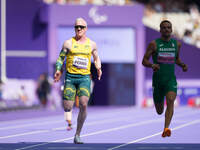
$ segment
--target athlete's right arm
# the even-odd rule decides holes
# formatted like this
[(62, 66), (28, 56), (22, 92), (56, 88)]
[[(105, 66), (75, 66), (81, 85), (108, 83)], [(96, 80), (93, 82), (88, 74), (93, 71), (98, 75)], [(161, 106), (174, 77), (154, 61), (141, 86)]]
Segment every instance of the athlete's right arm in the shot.
[(154, 41), (150, 42), (144, 55), (142, 63), (145, 67), (147, 67), (151, 68), (155, 71), (157, 71), (159, 68), (160, 70), (160, 68), (158, 64), (152, 64), (149, 60), (151, 56), (155, 53), (156, 49), (156, 43), (157, 42)]
[(59, 56), (56, 62), (56, 71), (54, 75), (54, 81), (57, 82), (59, 81), (62, 75), (62, 72), (63, 66), (67, 52), (69, 51), (71, 43), (70, 40), (68, 40), (64, 42), (62, 49), (60, 52)]

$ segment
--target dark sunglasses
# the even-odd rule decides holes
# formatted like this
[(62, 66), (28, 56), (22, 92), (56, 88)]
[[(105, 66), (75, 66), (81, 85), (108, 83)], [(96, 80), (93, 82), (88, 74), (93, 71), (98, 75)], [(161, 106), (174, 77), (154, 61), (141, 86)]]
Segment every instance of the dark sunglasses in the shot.
[(75, 29), (81, 28), (82, 29), (86, 28), (86, 26), (78, 25), (74, 26)]

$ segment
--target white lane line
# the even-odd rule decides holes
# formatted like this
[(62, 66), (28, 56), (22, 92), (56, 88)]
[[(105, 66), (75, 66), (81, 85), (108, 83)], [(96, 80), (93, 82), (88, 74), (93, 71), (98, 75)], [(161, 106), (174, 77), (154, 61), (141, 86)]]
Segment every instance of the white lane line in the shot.
[(21, 136), (35, 134), (39, 134), (37, 133), (41, 134), (40, 133), (50, 132), (47, 130), (39, 130), (35, 131), (23, 133), (12, 135), (0, 137), (0, 139), (3, 139), (16, 137)]
[[(29, 132), (16, 134), (5, 136), (1, 136), (0, 139), (3, 139), (16, 137), (28, 135), (33, 134), (38, 134), (48, 132), (62, 130), (67, 128), (65, 127), (60, 127), (58, 128), (54, 128), (46, 130), (38, 130), (33, 132)], [(118, 122), (120, 120), (122, 121), (127, 119), (129, 118), (130, 120), (130, 117), (125, 118), (109, 119), (103, 121), (99, 120), (101, 121), (97, 121), (86, 123), (85, 126), (90, 126), (98, 124), (98, 125), (100, 124), (111, 123)], [(77, 126), (73, 126), (74, 128)]]
[[(57, 131), (66, 129), (66, 126), (62, 127), (59, 127), (46, 130), (40, 130), (37, 132), (38, 131), (24, 133), (12, 134), (14, 135), (1, 136), (0, 139), (3, 139), (16, 137), (28, 135), (33, 134), (38, 134), (46, 132)], [(99, 120), (100, 121), (95, 121), (87, 123), (86, 121), (85, 126), (90, 126), (98, 124), (98, 125), (100, 124), (111, 123), (118, 122), (119, 120), (123, 121), (130, 120), (130, 118), (133, 118), (129, 116), (129, 117), (116, 118), (112, 119), (108, 119), (103, 121)], [(63, 122), (64, 121), (56, 121), (52, 122), (48, 121), (48, 122), (39, 123), (31, 124), (21, 125), (17, 126), (13, 126), (1, 128), (0, 129), (14, 129), (18, 128), (27, 127), (39, 125), (52, 124)], [(73, 128), (77, 127), (75, 126), (77, 125), (73, 126)]]
[[(24, 126), (24, 127), (26, 126), (24, 122), (23, 121), (31, 122), (36, 121), (41, 122), (42, 119), (46, 120), (44, 121), (49, 121), (49, 119), (53, 120), (57, 120), (59, 118), (63, 118), (63, 115), (54, 115), (56, 116), (41, 117), (39, 118), (41, 120), (38, 120), (38, 118), (37, 118), (29, 119), (23, 119), (8, 121), (0, 121), (1, 123), (1, 125), (9, 123), (13, 124), (10, 126), (6, 125), (3, 125), (7, 127), (0, 127), (0, 130), (11, 129), (16, 129), (17, 125), (15, 128), (13, 125), (14, 124), (18, 123), (19, 124), (22, 122), (22, 123)], [(121, 112), (128, 114), (126, 113), (131, 114), (129, 113), (134, 114), (138, 114), (139, 110), (138, 112), (137, 108), (133, 107), (130, 108), (129, 107), (127, 111), (124, 110), (125, 108), (120, 109), (120, 107), (118, 110), (114, 110), (114, 113), (112, 110), (112, 113), (108, 113), (111, 111), (105, 111), (104, 110), (103, 115), (101, 111), (101, 115), (98, 115), (98, 117), (95, 113), (95, 115), (92, 114), (89, 116), (91, 120), (92, 119), (98, 118), (102, 116), (105, 118), (104, 116), (109, 116), (113, 114), (115, 114), (115, 116), (120, 115), (123, 113)], [(181, 111), (177, 111), (176, 114), (181, 114), (181, 117), (182, 115), (183, 117), (182, 112), (185, 112), (185, 107), (183, 111), (182, 108), (182, 107), (177, 110), (180, 110), (181, 108)], [(154, 117), (152, 116), (143, 115), (139, 116), (138, 115), (134, 117), (134, 119), (136, 118), (140, 118), (145, 116), (145, 117), (149, 118), (147, 117)], [(193, 114), (199, 113), (199, 111), (195, 111), (195, 113), (193, 109), (192, 115)], [(74, 117), (75, 116), (78, 115), (73, 113)], [(134, 110), (136, 109), (136, 111), (131, 111), (129, 110)], [(75, 112), (77, 111), (75, 108)], [(192, 113), (188, 113), (189, 115)], [(100, 113), (96, 113), (98, 114), (100, 114)], [(20, 125), (17, 126), (21, 127), (20, 126)], [(98, 112), (100, 112), (99, 110)], [(147, 114), (149, 114), (148, 112)]]
[[(86, 134), (85, 134), (80, 137), (83, 137), (93, 135), (99, 134), (103, 133), (110, 132), (118, 130), (127, 128), (136, 126), (143, 125), (155, 122), (158, 122), (163, 120), (163, 116), (162, 118), (152, 120), (144, 121), (137, 123), (127, 125), (118, 127), (119, 128), (113, 128), (99, 131)], [(69, 140), (71, 140), (75, 137), (68, 137), (70, 138), (55, 140), (56, 141), (47, 142), (43, 143), (30, 146), (28, 146), (23, 148), (15, 149), (17, 150), (30, 149), (28, 148), (36, 147), (49, 144), (49, 143), (54, 142), (61, 142)], [(175, 116), (181, 117), (182, 116), (191, 115), (199, 113), (199, 110), (198, 112), (194, 112), (185, 114), (182, 114), (182, 113)], [(159, 134), (161, 134), (160, 131)]]
[[(34, 126), (38, 125), (53, 124), (65, 122), (63, 119), (63, 121), (59, 120), (61, 121), (50, 121), (42, 122), (41, 124), (41, 120), (43, 119), (39, 120), (39, 123), (26, 123), (26, 124), (22, 122), (24, 124), (22, 125), (17, 125), (15, 126), (11, 125), (13, 126), (0, 127), (0, 130), (13, 129), (21, 128), (26, 127)], [(110, 117), (106, 119), (104, 117), (104, 121), (99, 121), (95, 121), (87, 124), (96, 124), (96, 122), (107, 122), (107, 120), (110, 120)], [(138, 118), (145, 117), (149, 117), (146, 115), (139, 115), (141, 116), (137, 116), (132, 119), (136, 120)], [(54, 130), (61, 130), (67, 128), (65, 127), (58, 127), (56, 128), (52, 129)], [(127, 118), (126, 116), (126, 119), (123, 115), (122, 118), (118, 118), (118, 120), (121, 119), (126, 120)], [(23, 121), (27, 121), (32, 122), (32, 120), (30, 119), (26, 120), (21, 120)], [(93, 117), (93, 116), (91, 117), (90, 115), (90, 119), (97, 118), (97, 116)], [(103, 115), (101, 116), (108, 116), (111, 114), (107, 114), (107, 113)], [(57, 117), (62, 118), (62, 117), (57, 116), (56, 118), (57, 120)], [(51, 120), (56, 120), (52, 118)], [(12, 124), (15, 124), (13, 121)], [(34, 119), (34, 121), (38, 121), (36, 120)], [(117, 115), (116, 112), (115, 115)], [(130, 118), (130, 117), (131, 116), (127, 117)], [(153, 116), (148, 116), (151, 117)]]
[[(48, 121), (47, 119), (50, 118), (48, 119), (54, 120), (56, 119), (57, 121), (57, 118), (63, 118), (63, 115), (57, 115), (53, 117), (52, 116), (50, 117), (40, 117), (38, 121), (38, 118), (30, 119), (23, 119), (8, 121), (3, 121), (1, 122), (0, 120), (1, 124), (1, 125), (5, 123), (5, 124), (7, 123), (12, 124), (11, 126), (5, 125), (7, 127), (0, 127), (0, 130), (11, 129), (15, 129), (19, 127), (15, 126), (14, 128), (13, 124), (20, 123), (22, 122), (23, 125), (22, 126), (25, 127), (26, 127), (25, 123), (23, 121), (31, 122), (36, 121), (41, 122), (41, 121), (43, 118)], [(117, 111), (118, 110), (113, 110), (115, 111), (111, 113), (108, 111), (104, 112), (104, 115), (102, 112), (100, 113), (100, 111), (98, 112), (99, 113), (97, 114), (102, 114), (97, 116), (95, 113), (95, 115), (91, 114), (89, 117), (91, 118), (89, 119), (95, 119), (100, 117), (109, 116), (112, 114), (113, 114), (117, 115), (118, 114), (116, 113), (121, 114), (121, 113), (119, 113), (119, 110)], [(79, 114), (74, 114), (73, 112), (73, 116), (75, 116)], [(17, 125), (20, 127), (18, 128), (21, 128), (21, 125)], [(120, 112), (121, 112), (121, 108), (120, 111)], [(124, 111), (123, 109), (122, 111)]]
[(20, 128), (33, 126), (40, 125), (53, 124), (65, 122), (62, 120), (58, 120), (60, 121), (48, 121), (40, 123), (31, 123), (22, 125), (12, 126), (5, 127), (1, 127), (0, 130), (14, 129)]
[[(112, 150), (120, 148), (126, 146), (130, 144), (136, 143), (147, 139), (152, 138), (152, 137), (157, 136), (162, 134), (162, 130), (161, 132), (156, 133), (152, 135), (147, 136), (139, 139), (134, 140), (124, 144), (122, 144), (118, 146), (110, 148), (107, 150)], [(198, 120), (195, 120), (188, 123), (183, 124), (174, 128), (172, 128), (173, 131), (176, 130), (186, 127), (192, 125), (200, 123), (200, 122), (199, 118)]]
[[(94, 132), (82, 135), (80, 136), (83, 137), (94, 135), (105, 133), (106, 133), (119, 130), (132, 127), (144, 125), (152, 123), (161, 121), (163, 119), (153, 119), (155, 120), (151, 120), (143, 121), (138, 123), (134, 123), (126, 125), (121, 126), (114, 128), (107, 129)], [(71, 140), (75, 137), (69, 137), (69, 138), (54, 140), (56, 141), (47, 142), (39, 144), (29, 146), (16, 149), (14, 150), (22, 150), (31, 148), (45, 145), (49, 144), (53, 142), (53, 143), (57, 142), (61, 142)]]
[[(90, 126), (98, 124), (98, 125), (102, 124), (109, 123), (119, 122), (119, 120), (122, 121), (130, 120), (132, 117), (121, 117), (123, 118), (119, 118), (109, 119), (109, 118), (102, 121), (102, 120), (95, 121), (89, 122), (87, 122), (83, 125), (86, 126)], [(54, 131), (66, 129), (66, 125), (65, 127), (60, 127), (54, 128), (51, 130), (55, 130)], [(74, 128), (78, 125), (74, 125), (72, 127)]]
[[(86, 123), (85, 126), (89, 126), (98, 124), (102, 124), (119, 121), (119, 120), (123, 121), (124, 120), (130, 119), (130, 117), (126, 117), (125, 119), (124, 117), (122, 118), (108, 119), (103, 121), (99, 120), (101, 121), (97, 121)], [(50, 124), (50, 123), (53, 124), (62, 122), (64, 121), (55, 121), (53, 122), (48, 122), (40, 123), (30, 124), (18, 126), (14, 127), (16, 126), (8, 127), (11, 128), (17, 128), (31, 126), (39, 125)], [(39, 134), (44, 132), (42, 131), (46, 132), (48, 131), (49, 132), (54, 131), (63, 130), (67, 127), (56, 127), (58, 128), (47, 129), (49, 130), (44, 130), (34, 131), (33, 134)], [(4, 136), (1, 136), (0, 139), (12, 138), (13, 137), (25, 136), (26, 134), (26, 133), (20, 133), (16, 134)], [(179, 117), (184, 116), (186, 115), (183, 114), (178, 115)], [(29, 135), (33, 132), (28, 132), (27, 131), (27, 135)], [(193, 113), (195, 112), (191, 113), (190, 114), (195, 114)], [(157, 118), (160, 119), (164, 119), (162, 118)], [(76, 126), (77, 125), (73, 126), (75, 128)], [(7, 128), (3, 128), (1, 129), (5, 129)], [(188, 115), (190, 113), (186, 114)]]
[[(29, 132), (17, 134), (5, 136), (1, 136), (0, 139), (4, 139), (9, 138), (22, 136), (27, 135), (34, 134), (38, 134), (47, 132), (51, 132), (52, 130), (54, 131), (66, 129), (66, 127), (61, 127), (57, 128), (53, 128), (49, 130), (38, 130), (33, 132)], [(119, 118), (117, 119), (109, 119), (102, 121), (96, 121), (94, 122), (86, 123), (85, 126), (89, 126), (97, 124), (104, 124), (106, 123), (119, 121), (119, 119), (121, 120), (126, 119), (128, 118)], [(49, 124), (49, 122), (44, 122), (46, 123), (42, 123), (39, 125)], [(53, 122), (55, 123), (60, 122), (62, 121), (56, 121), (58, 122)], [(74, 128), (77, 126), (73, 126)], [(39, 124), (34, 124), (36, 125), (40, 124), (38, 123)], [(30, 126), (32, 126), (31, 123)]]
[(50, 116), (46, 116), (40, 117), (40, 116), (36, 118), (28, 119), (30, 118), (24, 119), (10, 120), (6, 121), (2, 121), (0, 120), (2, 126), (5, 125), (3, 126), (8, 126), (8, 124), (21, 124), (19, 123), (23, 124), (27, 122), (31, 122), (35, 121), (35, 122), (39, 120), (39, 121), (44, 120), (46, 121), (53, 120), (60, 118), (64, 118), (62, 116), (64, 115), (61, 114), (59, 115)]
[[(41, 124), (41, 120), (39, 120), (39, 123), (26, 123), (26, 124), (23, 122), (22, 123), (24, 124), (22, 125), (17, 125), (13, 126), (13, 125), (12, 126), (0, 127), (0, 130), (14, 129), (33, 126), (39, 125), (52, 124), (60, 123), (65, 122), (60, 120), (57, 121), (50, 121), (42, 122)], [(174, 115), (174, 117), (179, 117), (187, 115), (191, 115), (195, 114), (200, 113), (199, 111), (197, 111), (185, 114), (182, 114), (182, 110), (181, 112), (177, 112), (179, 113), (178, 115)], [(21, 121), (28, 121), (30, 122), (37, 121), (37, 119), (22, 119), (24, 120), (19, 120)], [(139, 115), (141, 116), (137, 116), (132, 119), (142, 118), (140, 117), (146, 117), (146, 115)], [(52, 120), (56, 120), (54, 119), (53, 118), (57, 118), (55, 119), (57, 120), (58, 117), (61, 118), (59, 114), (58, 116), (55, 116), (51, 119)], [(57, 129), (59, 130), (64, 129), (64, 127), (58, 127)], [(50, 118), (52, 117), (42, 117), (41, 119), (43, 118), (45, 119)], [(104, 116), (109, 116), (109, 114), (105, 113), (107, 114), (101, 115)], [(12, 125), (13, 124), (15, 124), (15, 121), (11, 121)], [(92, 117), (90, 115), (90, 119), (93, 118), (93, 114)], [(8, 121), (7, 121), (4, 123), (8, 123)], [(2, 125), (4, 122), (1, 122)], [(95, 118), (97, 117), (96, 115)], [(153, 116), (148, 116), (151, 117)], [(54, 129), (56, 130), (56, 128)], [(184, 111), (185, 113), (185, 110)], [(105, 118), (104, 119), (105, 121)]]

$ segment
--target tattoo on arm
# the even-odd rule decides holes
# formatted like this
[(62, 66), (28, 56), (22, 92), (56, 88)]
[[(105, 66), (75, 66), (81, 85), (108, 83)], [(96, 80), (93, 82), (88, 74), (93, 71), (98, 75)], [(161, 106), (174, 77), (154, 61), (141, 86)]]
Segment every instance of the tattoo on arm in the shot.
[(67, 49), (62, 49), (56, 62), (56, 70), (61, 71), (65, 58), (67, 51)]

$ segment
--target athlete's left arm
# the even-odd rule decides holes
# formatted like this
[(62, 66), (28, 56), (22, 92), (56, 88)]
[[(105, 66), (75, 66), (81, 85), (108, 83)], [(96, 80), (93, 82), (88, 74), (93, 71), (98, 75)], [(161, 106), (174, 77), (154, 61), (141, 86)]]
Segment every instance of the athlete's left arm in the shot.
[(94, 60), (95, 68), (97, 69), (98, 79), (99, 81), (101, 79), (102, 73), (101, 66), (101, 62), (100, 58), (98, 54), (97, 47), (96, 43), (92, 41), (91, 43), (92, 45), (92, 53)]
[(184, 72), (186, 72), (188, 69), (187, 65), (181, 61), (180, 57), (180, 53), (181, 43), (177, 41), (178, 49), (176, 59), (176, 64), (181, 67)]

